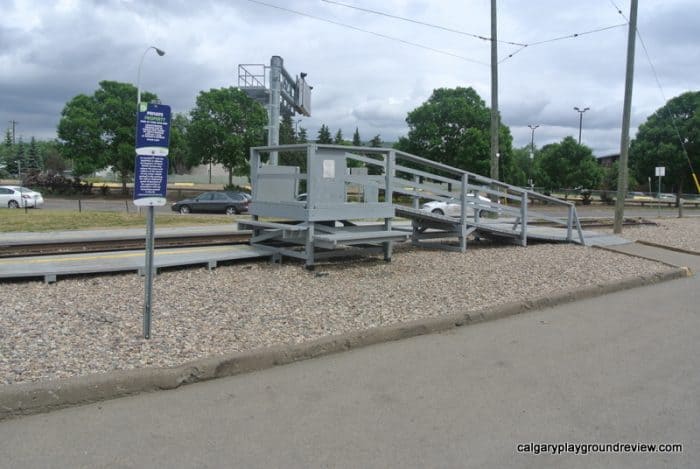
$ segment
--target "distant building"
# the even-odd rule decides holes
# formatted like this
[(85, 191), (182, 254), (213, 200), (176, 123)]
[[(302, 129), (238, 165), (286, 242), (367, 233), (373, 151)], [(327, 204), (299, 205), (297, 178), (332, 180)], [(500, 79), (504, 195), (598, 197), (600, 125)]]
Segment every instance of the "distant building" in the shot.
[(620, 157), (620, 153), (614, 153), (616, 154), (612, 154), (603, 156), (597, 158), (598, 162), (601, 166), (609, 167), (613, 165), (614, 162), (618, 161)]

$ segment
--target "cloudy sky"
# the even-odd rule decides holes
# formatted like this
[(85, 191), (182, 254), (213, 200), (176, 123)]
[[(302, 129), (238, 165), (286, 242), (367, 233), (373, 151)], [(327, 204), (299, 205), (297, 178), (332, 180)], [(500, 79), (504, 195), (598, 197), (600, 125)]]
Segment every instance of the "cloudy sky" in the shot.
[[(263, 0), (64, 0), (58, 1), (0, 0), (0, 128), (5, 129), (15, 120), (17, 137), (54, 138), (63, 105), (77, 94), (92, 94), (102, 79), (135, 83), (141, 55), (151, 44), (167, 51), (162, 58), (151, 51), (143, 62), (141, 85), (178, 112), (189, 112), (200, 90), (238, 85), (238, 64), (268, 64), (272, 55), (280, 55), (291, 76), (305, 72), (312, 87), (312, 116), (300, 122), (314, 138), (322, 122), (349, 139), (357, 126), (364, 141), (379, 133), (386, 142), (406, 134), (405, 114), (425, 101), (436, 87), (472, 86), (490, 106), (490, 42), (473, 36), (490, 36), (490, 0), (481, 0)], [(499, 99), (503, 122), (511, 128), (515, 146), (528, 145), (531, 134), (527, 124), (540, 124), (534, 136), (537, 146), (578, 135), (579, 115), (572, 107), (590, 107), (583, 117), (583, 140), (598, 156), (619, 151), (627, 33), (624, 16), (629, 14), (629, 0), (499, 0)], [(688, 90), (700, 90), (700, 3), (696, 0), (640, 0), (638, 26), (663, 90), (662, 94), (641, 43), (637, 42), (632, 124), (635, 128), (668, 99)], [(610, 27), (602, 31), (560, 40), (553, 39)], [(361, 9), (373, 9), (387, 15), (374, 14)], [(525, 49), (509, 43), (530, 44)]]

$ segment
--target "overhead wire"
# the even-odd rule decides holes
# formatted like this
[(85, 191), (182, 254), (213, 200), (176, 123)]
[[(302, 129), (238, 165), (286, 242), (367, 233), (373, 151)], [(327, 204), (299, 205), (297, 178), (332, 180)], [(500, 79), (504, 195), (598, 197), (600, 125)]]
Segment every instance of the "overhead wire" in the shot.
[(555, 42), (563, 40), (577, 38), (586, 35), (605, 31), (625, 26), (628, 23), (622, 23), (620, 24), (598, 28), (577, 33), (570, 34), (530, 43), (525, 44), (514, 52), (499, 61), (498, 64), (502, 63), (511, 58), (525, 49), (529, 47)]
[[(355, 10), (400, 20), (457, 34), (463, 35), (490, 42), (492, 38), (485, 36), (460, 30), (401, 16), (388, 13), (372, 9), (361, 7), (334, 0), (320, 0), (326, 3), (336, 5)], [(517, 50), (499, 61), (499, 64), (511, 58), (528, 47), (574, 38), (624, 26), (628, 23), (619, 24), (571, 34), (556, 37), (529, 43), (501, 40), (497, 39), (498, 43), (518, 46)]]
[(343, 27), (349, 29), (369, 34), (386, 39), (398, 42), (415, 47), (446, 55), (466, 61), (488, 67), (488, 63), (480, 61), (446, 51), (403, 39), (368, 30), (354, 26), (307, 13), (272, 4), (258, 0), (247, 0), (248, 2), (276, 9), (290, 13)]
[[(680, 144), (683, 152), (686, 159), (698, 192), (700, 193), (700, 183), (698, 180), (691, 161), (687, 148), (686, 143), (681, 134), (676, 122), (675, 116), (673, 115), (668, 107), (664, 106)], [(654, 77), (657, 86), (664, 103), (668, 102), (662, 85), (655, 66), (652, 60), (645, 42), (638, 27), (637, 27), (635, 32), (636, 36), (639, 40)], [(613, 0), (609, 0), (612, 5), (623, 18), (627, 21), (629, 21), (620, 8), (615, 3)]]
[[(456, 29), (446, 27), (396, 15), (391, 14), (372, 9), (364, 8), (348, 4), (333, 0), (321, 0), (323, 2), (373, 14), (383, 16), (429, 27), (453, 33), (467, 36), (484, 41), (491, 41), (490, 37), (485, 36)], [(523, 43), (501, 40), (497, 40), (497, 42), (517, 46), (527, 46)]]

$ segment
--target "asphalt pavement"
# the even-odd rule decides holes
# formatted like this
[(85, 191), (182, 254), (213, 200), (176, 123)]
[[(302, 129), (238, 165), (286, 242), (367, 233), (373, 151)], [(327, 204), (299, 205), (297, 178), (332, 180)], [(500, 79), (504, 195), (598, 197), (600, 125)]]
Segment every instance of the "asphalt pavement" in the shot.
[[(373, 346), (244, 375), (195, 384), (172, 391), (147, 394), (0, 422), (0, 450), (3, 467), (285, 467), (485, 467), (573, 467), (696, 468), (700, 463), (700, 380), (696, 358), (700, 353), (700, 279), (696, 276), (575, 302), (447, 332)], [(569, 443), (583, 452), (583, 444), (619, 444), (682, 444), (682, 452), (650, 452), (600, 453), (590, 446), (586, 455), (558, 451)], [(643, 254), (700, 270), (700, 257), (645, 247)], [(559, 445), (544, 453), (520, 452), (532, 444)]]

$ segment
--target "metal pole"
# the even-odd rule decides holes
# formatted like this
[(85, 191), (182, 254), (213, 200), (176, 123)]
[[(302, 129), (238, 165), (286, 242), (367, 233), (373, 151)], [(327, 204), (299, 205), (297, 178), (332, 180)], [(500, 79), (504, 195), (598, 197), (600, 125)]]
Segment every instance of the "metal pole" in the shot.
[(491, 133), (490, 148), (490, 177), (498, 181), (499, 175), (498, 161), (499, 141), (498, 132), (499, 128), (498, 109), (498, 71), (497, 36), (497, 4), (496, 0), (491, 0), (491, 124), (490, 129)]
[(590, 109), (589, 107), (586, 107), (582, 110), (577, 107), (572, 108), (578, 112), (580, 117), (579, 128), (579, 135), (578, 142), (579, 146), (581, 144), (582, 130), (582, 119), (583, 115), (586, 111)]
[[(143, 319), (143, 333), (145, 339), (150, 339), (152, 300), (153, 264), (154, 238), (154, 227), (155, 223), (154, 216), (154, 206), (148, 206), (146, 231), (145, 262), (145, 299)], [(143, 61), (147, 52), (151, 49), (155, 50), (159, 56), (163, 56), (165, 52), (155, 47), (149, 46), (144, 52), (139, 63), (137, 75), (137, 112), (136, 117), (138, 126), (138, 115), (140, 111), (141, 95), (140, 84), (141, 70)]]
[(7, 121), (10, 122), (12, 125), (12, 140), (13, 146), (16, 142), (15, 136), (16, 134), (16, 125), (20, 122), (18, 122), (13, 119), (14, 120)]
[(621, 146), (619, 166), (617, 195), (616, 199), (614, 223), (614, 233), (619, 235), (622, 231), (622, 224), (624, 216), (624, 199), (627, 191), (628, 177), (629, 130), (630, 124), (631, 105), (633, 86), (634, 62), (637, 22), (637, 0), (631, 0), (629, 25), (627, 54), (626, 77), (621, 138)]
[(658, 217), (659, 218), (661, 218), (661, 208), (660, 193), (661, 177), (659, 174), (658, 179), (658, 183), (657, 188), (658, 186), (657, 195)]
[(528, 124), (528, 126), (531, 130), (531, 140), (530, 161), (528, 167), (528, 182), (533, 190), (534, 186), (531, 176), (531, 172), (532, 166), (534, 159), (534, 136), (535, 130), (541, 125), (537, 124), (537, 125)]
[(145, 340), (150, 338), (152, 303), (152, 289), (154, 269), (153, 268), (154, 242), (154, 206), (147, 206), (147, 217), (146, 242), (145, 265), (145, 274), (146, 278), (145, 287), (145, 300), (143, 322), (143, 331)]
[(582, 130), (582, 122), (583, 112), (579, 112), (580, 121), (579, 126), (579, 133), (578, 142), (579, 146), (581, 144)]
[[(273, 56), (271, 59), (270, 74), (270, 98), (269, 107), (268, 146), (275, 146), (279, 145), (279, 127), (280, 111), (281, 89), (281, 83), (283, 64), (283, 59), (279, 56)], [(278, 165), (278, 153), (274, 151), (270, 153), (270, 164), (274, 165)]]

